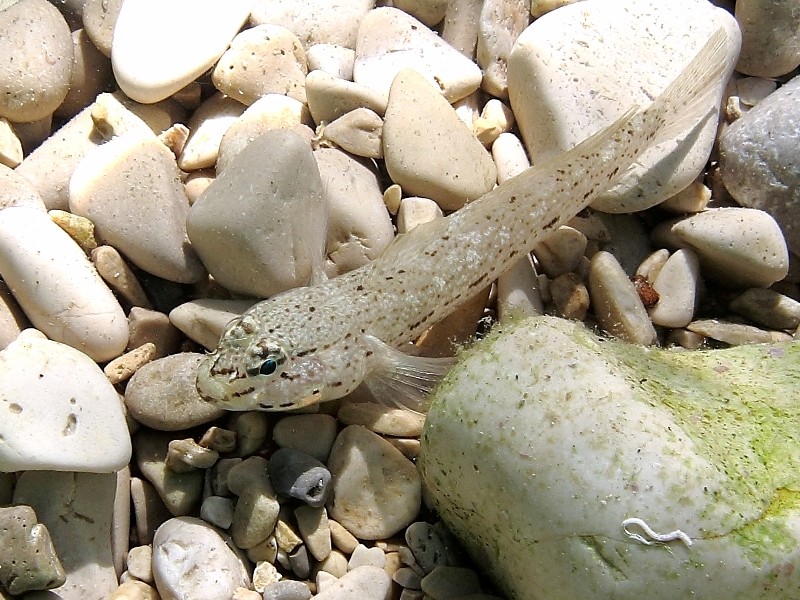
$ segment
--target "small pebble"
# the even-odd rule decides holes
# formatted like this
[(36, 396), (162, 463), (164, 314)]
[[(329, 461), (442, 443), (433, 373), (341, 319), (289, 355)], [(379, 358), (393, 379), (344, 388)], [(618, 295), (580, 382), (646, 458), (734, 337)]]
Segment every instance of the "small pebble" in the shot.
[(167, 454), (166, 461), (167, 468), (175, 472), (188, 472), (198, 469), (207, 469), (212, 467), (216, 463), (219, 458), (219, 453), (199, 445), (190, 438), (188, 439), (174, 440), (170, 441)]
[(308, 550), (317, 561), (324, 560), (332, 550), (332, 541), (327, 512), (324, 507), (314, 507), (305, 505), (295, 508), (294, 513), (297, 522), (298, 530)]
[(246, 105), (221, 93), (217, 93), (209, 97), (195, 110), (187, 124), (190, 131), (189, 137), (178, 158), (178, 166), (185, 171), (192, 171), (215, 166), (220, 144), (225, 133), (242, 114), (246, 110)]
[(129, 574), (137, 579), (149, 584), (153, 583), (152, 562), (152, 547), (148, 544), (131, 548), (128, 552), (126, 560), (127, 570)]
[(270, 423), (266, 414), (262, 412), (252, 411), (237, 413), (229, 417), (228, 424), (228, 428), (236, 434), (236, 455), (242, 457), (246, 457), (256, 453), (263, 447), (265, 442), (268, 438)]
[(689, 324), (693, 318), (698, 301), (699, 289), (701, 283), (700, 274), (700, 264), (696, 253), (691, 250), (676, 250), (662, 266), (652, 283), (652, 287), (658, 295), (659, 301), (648, 311), (652, 322), (656, 325), (673, 328), (682, 328)]
[(0, 350), (4, 349), (17, 338), (22, 331), (30, 326), (26, 316), (14, 299), (9, 289), (4, 283), (0, 283)]
[(253, 301), (241, 300), (219, 300), (209, 298), (189, 301), (174, 308), (169, 314), (170, 322), (192, 340), (209, 349), (215, 348), (223, 331), (228, 323), (234, 318), (240, 315), (253, 305)]
[(309, 110), (315, 122), (319, 125), (330, 123), (350, 112), (362, 108), (371, 110), (381, 117), (385, 114), (388, 96), (377, 92), (363, 85), (347, 80), (338, 78), (324, 71), (316, 70), (310, 72), (306, 78), (305, 85)]
[(304, 545), (299, 545), (289, 556), (289, 562), (292, 572), (301, 579), (305, 579), (309, 577), (311, 572), (311, 564), (308, 552)]
[(499, 98), (504, 98), (508, 96), (507, 65), (509, 56), (517, 38), (528, 25), (530, 21), (530, 2), (525, 0), (486, 0), (483, 4), (480, 14), (476, 60), (483, 71), (482, 89), (488, 93)]
[(267, 461), (260, 457), (250, 457), (230, 470), (228, 477), (228, 485), (232, 492), (238, 494), (230, 533), (237, 547), (244, 549), (251, 548), (265, 540), (273, 531), (278, 520), (279, 508), (277, 497), (267, 473)]
[(150, 302), (137, 278), (118, 251), (111, 246), (104, 245), (98, 247), (91, 251), (91, 259), (98, 273), (112, 291), (133, 307), (151, 308)]
[(336, 550), (332, 550), (332, 552), (318, 564), (318, 572), (325, 572), (337, 578), (343, 577), (348, 570), (348, 559), (344, 554)]
[(4, 118), (0, 117), (0, 165), (14, 169), (23, 161), (23, 151), (21, 142), (19, 138), (12, 128), (8, 120)]
[(0, 582), (10, 593), (15, 595), (34, 590), (41, 590), (57, 588), (65, 583), (66, 576), (47, 529), (43, 524), (37, 522), (36, 513), (28, 506), (0, 507)]
[(607, 252), (597, 252), (591, 260), (588, 283), (594, 314), (605, 331), (624, 340), (644, 345), (650, 345), (656, 342), (656, 333), (644, 306), (632, 283), (613, 255)]
[(322, 140), (326, 142), (358, 156), (377, 159), (383, 157), (382, 138), (383, 119), (372, 110), (365, 108), (358, 108), (345, 114), (325, 126), (322, 130)]
[(253, 572), (253, 587), (256, 592), (262, 592), (269, 586), (280, 581), (282, 577), (274, 565), (268, 562), (259, 562), (256, 566)]
[(103, 371), (111, 383), (115, 385), (131, 378), (139, 368), (150, 362), (155, 358), (156, 352), (155, 345), (148, 342), (112, 360), (104, 367)]
[(729, 305), (729, 309), (767, 328), (785, 330), (793, 330), (800, 326), (800, 302), (792, 298), (769, 289), (752, 288), (747, 290), (732, 300)]
[(421, 435), (425, 415), (411, 412), (407, 410), (379, 403), (365, 402), (345, 402), (337, 414), (338, 421), (346, 425), (363, 425), (375, 433), (393, 436), (408, 437)]
[(234, 502), (228, 498), (217, 496), (208, 496), (203, 501), (200, 508), (200, 517), (204, 520), (222, 529), (228, 529), (232, 523), (234, 511)]
[(346, 427), (338, 436), (327, 464), (333, 476), (333, 487), (331, 499), (328, 504), (329, 514), (360, 539), (371, 540), (390, 537), (408, 525), (418, 513), (421, 500), (420, 478), (414, 465), (387, 441), (362, 426), (353, 425)]
[(412, 553), (415, 563), (428, 575), (437, 565), (448, 566), (455, 566), (455, 559), (434, 526), (424, 521), (417, 521), (408, 526), (405, 533), (405, 540)]
[(328, 497), (331, 474), (325, 466), (314, 458), (300, 451), (288, 448), (280, 448), (269, 458), (269, 474), (275, 490), (279, 494), (295, 498), (313, 507), (320, 507), (324, 505)]
[(145, 544), (150, 544), (157, 528), (172, 516), (169, 512), (154, 486), (144, 479), (132, 476), (130, 486), (132, 516), (135, 523), (135, 533), (139, 542)]
[(695, 320), (687, 326), (688, 330), (730, 345), (769, 343), (791, 340), (791, 336), (783, 332), (767, 331), (752, 326), (739, 323), (727, 322), (715, 319)]
[(533, 251), (539, 263), (542, 272), (551, 278), (573, 271), (578, 267), (586, 249), (588, 241), (585, 235), (579, 231), (569, 226), (562, 226), (550, 234), (540, 243), (535, 247)]
[(590, 296), (585, 284), (581, 277), (574, 273), (564, 273), (551, 281), (549, 288), (553, 306), (557, 315), (567, 319), (584, 320), (590, 305)]
[(161, 598), (231, 598), (237, 587), (249, 587), (251, 582), (245, 565), (217, 530), (203, 521), (192, 517), (181, 517), (168, 520), (157, 530), (153, 541), (153, 575)]
[(343, 526), (333, 519), (329, 519), (328, 523), (331, 533), (332, 542), (336, 547), (344, 553), (349, 555), (354, 551), (358, 544), (358, 540)]
[(215, 419), (224, 414), (223, 410), (204, 401), (199, 397), (194, 383), (197, 366), (203, 358), (201, 354), (180, 353), (152, 361), (136, 371), (126, 387), (125, 396), (125, 404), (131, 416), (147, 427), (163, 431), (178, 431), (206, 423)]
[(348, 570), (350, 571), (362, 565), (369, 565), (383, 569), (386, 562), (386, 558), (384, 552), (379, 548), (375, 547), (369, 548), (360, 543), (352, 553), (348, 562)]
[(352, 78), (355, 53), (353, 49), (333, 44), (326, 44), (315, 44), (308, 47), (306, 52), (309, 72), (316, 70), (321, 70), (331, 75), (336, 78), (350, 81)]
[(112, 80), (112, 69), (110, 61), (98, 49), (92, 42), (84, 29), (77, 29), (72, 31), (71, 35), (73, 46), (73, 58), (68, 93), (55, 112), (55, 116), (62, 118), (70, 118), (92, 103), (98, 95), (110, 87)]
[(263, 591), (263, 600), (310, 600), (312, 596), (310, 589), (305, 583), (298, 581), (284, 580), (268, 584)]
[(421, 589), (433, 600), (445, 600), (481, 592), (481, 587), (477, 574), (470, 569), (446, 566), (437, 566), (421, 580)]
[(122, 582), (119, 586), (111, 595), (109, 600), (160, 600), (157, 590), (153, 587), (144, 582), (136, 580)]
[(330, 585), (326, 587), (315, 596), (315, 600), (384, 600), (389, 591), (391, 584), (391, 579), (382, 569), (368, 565), (364, 565), (347, 572), (346, 574)]

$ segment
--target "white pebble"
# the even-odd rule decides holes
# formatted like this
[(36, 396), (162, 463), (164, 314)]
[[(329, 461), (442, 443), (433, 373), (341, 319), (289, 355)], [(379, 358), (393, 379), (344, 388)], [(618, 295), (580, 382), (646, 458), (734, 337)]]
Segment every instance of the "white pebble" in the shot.
[(690, 250), (678, 250), (665, 262), (651, 285), (659, 295), (659, 302), (648, 312), (654, 324), (674, 328), (684, 327), (691, 322), (698, 300), (698, 289), (700, 282), (700, 266), (696, 253)]

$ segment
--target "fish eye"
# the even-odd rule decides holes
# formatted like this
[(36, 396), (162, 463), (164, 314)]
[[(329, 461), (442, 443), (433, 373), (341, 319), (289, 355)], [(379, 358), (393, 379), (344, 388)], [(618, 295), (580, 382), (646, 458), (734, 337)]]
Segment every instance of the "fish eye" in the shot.
[(260, 349), (252, 354), (248, 361), (247, 370), (247, 375), (252, 377), (261, 375), (266, 376), (273, 375), (279, 371), (282, 366), (286, 361), (286, 354), (281, 348), (271, 344), (260, 347)]
[(267, 358), (261, 365), (259, 369), (259, 375), (271, 375), (277, 370), (278, 366), (277, 361), (273, 358)]

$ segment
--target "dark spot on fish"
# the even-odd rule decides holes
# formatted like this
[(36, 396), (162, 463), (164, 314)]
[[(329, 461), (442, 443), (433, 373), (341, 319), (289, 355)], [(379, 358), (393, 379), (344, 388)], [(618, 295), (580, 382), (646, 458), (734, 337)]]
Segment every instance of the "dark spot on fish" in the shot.
[(274, 408), (274, 405), (263, 402), (259, 402), (258, 406), (263, 409), (268, 410), (270, 410)]
[(316, 308), (313, 306), (309, 306), (308, 308), (309, 312), (315, 312)]
[(238, 398), (246, 395), (252, 393), (255, 389), (254, 387), (250, 387), (240, 391), (234, 392), (230, 395), (234, 398)]
[(363, 289), (364, 289), (362, 285), (358, 285), (356, 288), (357, 291), (363, 291)]
[(283, 372), (280, 374), (280, 378), (285, 379), (289, 381), (293, 381), (294, 377), (289, 374), (285, 372)]
[(331, 387), (338, 387), (344, 384), (340, 381), (338, 381), (331, 384)]
[(546, 230), (550, 229), (558, 222), (558, 218), (554, 216), (554, 218), (545, 225), (544, 225), (543, 229)]
[(295, 405), (294, 404), (293, 402), (285, 402), (287, 403), (282, 403), (278, 405), (280, 409), (281, 408), (289, 408)]

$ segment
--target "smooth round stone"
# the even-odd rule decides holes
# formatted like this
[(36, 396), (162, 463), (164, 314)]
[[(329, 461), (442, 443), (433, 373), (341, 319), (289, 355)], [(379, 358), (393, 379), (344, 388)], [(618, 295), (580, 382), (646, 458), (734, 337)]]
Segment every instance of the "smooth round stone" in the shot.
[(136, 276), (117, 250), (110, 246), (104, 245), (94, 248), (91, 252), (91, 260), (100, 275), (115, 294), (133, 307), (150, 308), (150, 302)]
[(588, 241), (585, 235), (579, 231), (569, 226), (562, 226), (548, 235), (543, 241), (538, 244), (534, 250), (534, 254), (539, 262), (542, 270), (548, 277), (554, 278), (574, 270), (578, 267), (586, 249)]
[(361, 84), (338, 78), (326, 72), (319, 70), (309, 72), (305, 82), (307, 99), (309, 110), (315, 122), (320, 125), (332, 122), (346, 114), (360, 108), (366, 108), (381, 116), (386, 112), (387, 94), (377, 92)]
[(417, 521), (408, 526), (404, 536), (406, 543), (413, 554), (414, 561), (425, 574), (430, 573), (437, 565), (450, 566), (456, 566), (456, 560), (453, 555), (452, 550), (448, 549), (447, 541), (440, 536), (435, 526), (423, 521)]
[(217, 89), (247, 105), (251, 104), (266, 94), (285, 94), (302, 102), (307, 101), (304, 87), (305, 77), (308, 71), (305, 52), (299, 39), (288, 29), (279, 25), (265, 24), (248, 29), (238, 34), (218, 62), (212, 73), (212, 81)]
[(772, 329), (795, 330), (800, 324), (800, 302), (770, 289), (752, 288), (747, 290), (730, 302), (729, 306), (730, 310), (742, 315), (755, 322)]
[(4, 90), (0, 97), (0, 116), (16, 122), (29, 122), (42, 119), (52, 114), (65, 98), (69, 87), (73, 56), (72, 41), (69, 27), (57, 9), (47, 0), (20, 0), (0, 10), (0, 31), (4, 32), (0, 44), (0, 89)]
[(50, 338), (78, 349), (98, 361), (106, 361), (119, 355), (124, 351), (128, 338), (127, 320), (118, 302), (76, 243), (41, 210), (25, 207), (13, 207), (0, 211), (0, 274), (33, 324)]
[(319, 148), (314, 153), (322, 180), (328, 214), (326, 274), (331, 277), (350, 271), (379, 257), (394, 237), (393, 224), (384, 204), (377, 171), (365, 161), (334, 148)]
[(88, 218), (95, 224), (97, 235), (126, 255), (130, 261), (147, 272), (167, 280), (182, 283), (195, 283), (205, 276), (205, 270), (187, 240), (185, 224), (189, 208), (174, 155), (154, 136), (131, 134), (118, 137), (93, 150), (79, 163), (70, 181), (70, 211)]
[(126, 559), (126, 565), (129, 574), (134, 577), (147, 583), (153, 583), (152, 570), (152, 548), (148, 545), (141, 545), (129, 549)]
[[(235, 292), (260, 297), (267, 297), (292, 288), (308, 284), (314, 272), (322, 273), (326, 223), (323, 186), (310, 146), (298, 134), (288, 131), (274, 130), (258, 137), (236, 156), (191, 208), (187, 224), (188, 235), (206, 267), (219, 284)], [(264, 156), (273, 157), (265, 164)]]
[(194, 600), (216, 600), (233, 597), (237, 587), (249, 588), (250, 578), (244, 562), (236, 553), (229, 542), (213, 527), (199, 519), (190, 517), (172, 518), (158, 528), (153, 541), (153, 572), (159, 595), (165, 600), (178, 600), (190, 598)]
[(735, 15), (742, 31), (742, 50), (735, 68), (741, 73), (763, 77), (775, 77), (787, 74), (800, 65), (800, 14), (797, 3), (792, 0), (736, 0)]
[(315, 44), (307, 48), (306, 52), (309, 72), (316, 70), (321, 70), (337, 78), (345, 80), (352, 80), (353, 68), (355, 57), (355, 52), (353, 49), (331, 44)]
[(328, 466), (333, 476), (332, 496), (328, 503), (329, 515), (360, 539), (372, 540), (388, 538), (400, 531), (418, 515), (421, 498), (420, 480), (414, 464), (404, 457), (400, 451), (378, 435), (359, 425), (350, 425), (339, 434), (329, 457)]
[(384, 7), (372, 10), (363, 19), (359, 28), (353, 77), (355, 82), (374, 90), (384, 96), (388, 95), (395, 76), (402, 70), (411, 69), (419, 73), (451, 103), (466, 97), (479, 87), (482, 79), (480, 68), (474, 63), (451, 46), (421, 22), (397, 8)]
[(98, 49), (107, 57), (111, 57), (112, 38), (123, 0), (85, 0), (83, 7), (82, 21), (85, 30), (89, 38)]
[(386, 167), (391, 179), (410, 194), (424, 196), (434, 200), (444, 209), (453, 210), (491, 190), (497, 179), (496, 167), (490, 155), (469, 129), (464, 126), (453, 109), (437, 90), (420, 73), (407, 69), (399, 73), (392, 84), (383, 127), (383, 142)]
[[(27, 471), (20, 475), (14, 493), (13, 504), (31, 506), (40, 522), (46, 526), (66, 573), (66, 582), (54, 591), (41, 595), (28, 593), (25, 597), (66, 600), (82, 600), (90, 598), (109, 598), (118, 585), (118, 577), (115, 568), (114, 540), (121, 532), (114, 528), (119, 516), (119, 505), (114, 505), (117, 492), (117, 476), (113, 473), (104, 474), (73, 472)], [(128, 525), (126, 521), (123, 534), (127, 540)], [(121, 570), (122, 562), (117, 563)]]
[(796, 77), (762, 101), (723, 131), (720, 137), (720, 171), (725, 187), (739, 204), (747, 207), (762, 209), (771, 214), (780, 225), (789, 246), (795, 254), (800, 253), (800, 118), (796, 107), (800, 99), (800, 77)]
[(169, 322), (169, 318), (164, 313), (137, 306), (132, 306), (128, 317), (130, 333), (129, 342), (129, 347), (138, 347), (146, 343), (152, 343), (155, 347), (155, 358), (161, 358), (178, 352), (183, 338), (178, 330)]
[(221, 57), (249, 15), (250, 3), (246, 0), (232, 0), (223, 6), (213, 0), (126, 0), (121, 7), (114, 30), (111, 55), (115, 78), (123, 92), (131, 98), (141, 103), (155, 103), (175, 93), (207, 70)]
[(390, 577), (383, 569), (365, 564), (349, 571), (343, 576), (319, 592), (313, 599), (318, 600), (384, 600), (389, 592), (391, 581)]
[(279, 447), (299, 450), (322, 462), (327, 461), (331, 449), (336, 437), (337, 429), (336, 419), (330, 415), (322, 414), (309, 414), (305, 415), (294, 415), (285, 417), (276, 423), (272, 432), (273, 440)]
[(41, 197), (34, 186), (26, 178), (7, 166), (0, 164), (0, 190), (2, 190), (2, 195), (0, 195), (0, 210), (14, 206), (25, 206), (38, 209), (42, 211), (46, 210), (44, 203)]
[(178, 159), (178, 165), (182, 170), (190, 171), (215, 166), (220, 143), (224, 134), (228, 129), (244, 111), (246, 106), (240, 102), (223, 94), (219, 93), (212, 96), (203, 102), (193, 114), (188, 123), (190, 134), (184, 146)]
[(360, 566), (367, 565), (371, 565), (380, 568), (384, 568), (386, 564), (386, 556), (382, 549), (378, 547), (368, 548), (362, 544), (359, 544), (352, 554), (348, 562), (348, 570), (352, 570)]
[(200, 299), (187, 302), (176, 307), (169, 314), (170, 322), (192, 340), (210, 350), (216, 347), (222, 333), (229, 322), (244, 313), (249, 307), (253, 305), (253, 301), (204, 299)]
[(110, 596), (109, 600), (159, 600), (160, 596), (155, 588), (142, 581), (133, 579), (122, 582), (117, 589)]
[(507, 97), (507, 64), (510, 53), (517, 38), (528, 25), (530, 21), (530, 2), (523, 0), (486, 0), (483, 4), (480, 17), (476, 61), (483, 71), (482, 89), (491, 95), (501, 98)]
[(591, 260), (588, 281), (588, 285), (595, 316), (604, 330), (621, 339), (637, 344), (650, 345), (656, 342), (656, 333), (645, 308), (629, 277), (612, 254), (602, 251), (596, 253)]
[(346, 425), (362, 425), (376, 433), (400, 437), (413, 437), (420, 436), (424, 422), (424, 415), (407, 410), (379, 403), (367, 402), (345, 402), (337, 413), (338, 420)]
[(142, 474), (153, 486), (169, 512), (174, 516), (182, 516), (193, 512), (200, 503), (202, 494), (204, 476), (203, 471), (197, 470), (179, 473), (167, 468), (166, 459), (170, 443), (176, 436), (165, 433), (141, 428), (135, 436), (134, 441), (136, 463)]
[(256, 0), (252, 3), (250, 22), (255, 25), (266, 24), (274, 24), (281, 25), (294, 32), (306, 47), (315, 44), (333, 44), (354, 49), (359, 24), (363, 18), (374, 6), (376, 0), (347, 0), (342, 2), (332, 3), (327, 0), (308, 0), (300, 3), (289, 0)]
[(179, 431), (207, 423), (223, 415), (225, 411), (201, 400), (196, 390), (195, 381), (198, 365), (205, 358), (203, 354), (179, 353), (155, 360), (139, 369), (130, 380), (125, 391), (125, 404), (131, 416), (147, 427), (162, 431)]
[(659, 294), (659, 302), (649, 311), (650, 317), (654, 324), (672, 328), (683, 328), (691, 322), (698, 302), (699, 287), (701, 282), (700, 273), (700, 264), (696, 253), (688, 249), (681, 249), (672, 254), (660, 269), (652, 284), (653, 289)]
[(282, 448), (273, 453), (269, 460), (269, 476), (275, 490), (279, 494), (297, 499), (313, 507), (320, 507), (324, 505), (329, 495), (331, 474), (322, 462), (298, 450), (287, 448)]
[[(733, 69), (740, 43), (739, 29), (732, 15), (704, 0), (676, 0), (667, 5), (657, 0), (636, 0), (611, 4), (602, 0), (589, 0), (563, 7), (536, 20), (520, 35), (508, 60), (509, 97), (529, 154), (536, 163), (546, 161), (582, 141), (617, 118), (631, 106), (648, 106), (681, 71), (718, 28), (723, 28), (728, 36), (727, 74)], [(718, 106), (723, 92), (725, 76), (718, 81), (683, 126), (665, 132), (638, 160), (634, 168), (611, 190), (601, 195), (592, 205), (600, 210), (617, 213), (639, 211), (655, 205), (685, 188), (704, 168), (716, 134)]]
[(284, 580), (270, 584), (265, 588), (262, 596), (263, 600), (310, 600), (312, 596), (309, 586), (300, 581), (288, 580)]
[(28, 506), (0, 507), (0, 581), (7, 591), (15, 595), (34, 590), (51, 589), (61, 586), (65, 582), (66, 576), (53, 544), (46, 526), (37, 522), (36, 513)]
[(761, 210), (746, 208), (716, 208), (687, 217), (662, 223), (653, 230), (653, 239), (670, 247), (689, 247), (698, 254), (704, 273), (729, 286), (750, 287), (767, 287), (787, 276), (789, 265), (789, 255), (783, 235), (778, 225), (770, 215)]
[(64, 100), (55, 111), (55, 116), (62, 118), (70, 118), (87, 106), (93, 103), (98, 95), (109, 87), (112, 77), (111, 63), (108, 58), (99, 51), (89, 38), (84, 29), (79, 29), (72, 32), (73, 54), (73, 60), (68, 92)]

